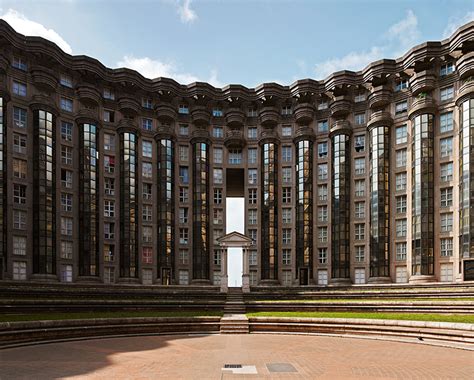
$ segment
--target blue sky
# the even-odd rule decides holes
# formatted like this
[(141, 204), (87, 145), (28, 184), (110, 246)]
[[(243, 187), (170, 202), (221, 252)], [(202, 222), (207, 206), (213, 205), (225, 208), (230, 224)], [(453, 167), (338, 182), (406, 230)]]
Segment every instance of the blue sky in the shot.
[(264, 82), (274, 81), (287, 85), (298, 79), (306, 78), (323, 79), (332, 72), (343, 69), (358, 70), (373, 60), (398, 57), (415, 44), (430, 40), (437, 40), (447, 37), (456, 27), (474, 19), (474, 1), (452, 1), (342, 1), (278, 0), (274, 1), (226, 0), (162, 0), (110, 1), (104, 0), (8, 1), (0, 0), (0, 15), (23, 34), (47, 36), (60, 44), (67, 52), (90, 55), (110, 67), (124, 66), (136, 69), (148, 77), (169, 76), (184, 84), (198, 80), (210, 82), (216, 86), (237, 83), (252, 87)]

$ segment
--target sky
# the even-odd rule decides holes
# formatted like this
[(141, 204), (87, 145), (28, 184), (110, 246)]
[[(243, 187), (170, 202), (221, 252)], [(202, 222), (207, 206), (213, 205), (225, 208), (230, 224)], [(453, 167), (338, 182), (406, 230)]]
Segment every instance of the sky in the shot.
[(298, 79), (311, 78), (319, 80), (338, 70), (361, 70), (369, 63), (378, 59), (399, 57), (416, 44), (429, 40), (439, 40), (447, 37), (459, 26), (474, 19), (474, 0), (362, 1), (272, 0), (114, 0), (0, 0), (0, 17), (8, 21), (18, 32), (29, 35), (41, 35), (54, 41), (67, 52), (77, 55), (85, 54), (94, 57), (110, 68), (125, 67), (135, 69), (147, 77), (171, 77), (184, 85), (197, 81), (206, 81), (217, 87), (239, 83), (251, 88), (266, 82), (276, 82), (287, 86)]

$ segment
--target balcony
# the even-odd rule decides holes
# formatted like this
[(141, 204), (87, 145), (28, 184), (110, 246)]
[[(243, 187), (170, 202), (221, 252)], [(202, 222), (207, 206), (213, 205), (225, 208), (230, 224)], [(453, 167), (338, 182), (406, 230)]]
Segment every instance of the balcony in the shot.
[(469, 96), (474, 96), (474, 76), (472, 77), (468, 77), (462, 84), (459, 88), (458, 95), (456, 98), (456, 103), (459, 107), (460, 102), (461, 102)]
[(138, 101), (131, 97), (123, 97), (118, 100), (118, 104), (119, 110), (123, 115), (134, 116), (138, 115), (138, 114), (140, 110), (140, 105)]
[(301, 126), (296, 129), (295, 133), (294, 142), (296, 143), (299, 141), (303, 140), (307, 140), (314, 141), (316, 137), (312, 127), (306, 126)]
[(393, 119), (391, 113), (383, 111), (377, 111), (371, 113), (369, 120), (367, 124), (367, 128), (369, 129), (380, 126), (391, 126), (393, 123)]
[(157, 141), (161, 139), (173, 139), (175, 136), (173, 128), (168, 125), (160, 125), (157, 127), (157, 131), (154, 137), (155, 141)]
[(437, 108), (435, 100), (429, 96), (418, 96), (413, 102), (409, 111), (408, 116), (410, 119), (417, 116), (421, 114), (427, 113), (434, 114)]
[(229, 127), (242, 127), (244, 124), (245, 119), (245, 115), (243, 111), (239, 108), (231, 108), (226, 111), (226, 122)]
[(193, 130), (192, 134), (191, 143), (197, 143), (199, 142), (210, 143), (209, 132), (205, 129), (197, 128)]
[(194, 124), (198, 126), (205, 126), (209, 125), (211, 116), (210, 112), (206, 106), (194, 106), (192, 109), (191, 113), (192, 119)]
[(156, 107), (155, 107), (157, 114), (157, 118), (160, 122), (164, 123), (168, 123), (173, 121), (175, 120), (177, 116), (177, 112), (175, 108), (172, 104), (166, 103), (158, 103)]
[(44, 90), (48, 92), (52, 92), (55, 91), (58, 83), (58, 79), (56, 77), (53, 72), (45, 68), (34, 68), (31, 72), (32, 77), (35, 87), (40, 90)]
[(459, 79), (464, 80), (471, 76), (474, 76), (474, 52), (471, 52), (459, 58), (456, 64), (458, 73), (459, 73)]
[(387, 88), (384, 86), (378, 86), (373, 88), (372, 92), (369, 94), (368, 98), (369, 108), (372, 109), (377, 109), (386, 107), (391, 101), (391, 90)]
[(279, 121), (279, 110), (275, 107), (269, 106), (261, 108), (260, 113), (259, 113), (261, 125), (265, 127), (273, 127), (277, 125)]
[(436, 76), (432, 70), (425, 70), (414, 74), (410, 79), (410, 85), (411, 91), (413, 96), (417, 96), (423, 92), (428, 92), (432, 90), (436, 87)]
[(352, 108), (352, 101), (350, 97), (346, 96), (337, 96), (333, 101), (330, 106), (331, 114), (332, 117), (342, 117), (346, 116), (351, 112)]
[(350, 135), (352, 132), (350, 124), (347, 120), (338, 120), (331, 125), (330, 134), (331, 137), (338, 134), (345, 134)]
[(265, 130), (264, 128), (260, 134), (259, 143), (260, 144), (262, 144), (268, 142), (273, 142), (278, 143), (279, 139), (278, 134), (276, 130), (272, 128), (265, 128)]
[(242, 130), (233, 129), (228, 131), (227, 131), (225, 136), (224, 145), (228, 148), (242, 148), (245, 146), (246, 142)]
[(96, 124), (99, 120), (98, 113), (98, 109), (96, 108), (91, 108), (85, 107), (80, 109), (79, 109), (76, 115), (75, 119), (77, 124), (86, 123), (91, 123)]
[(315, 108), (313, 104), (309, 103), (301, 103), (296, 106), (294, 110), (294, 114), (296, 122), (301, 125), (307, 125), (312, 122), (312, 121), (314, 117), (314, 112)]
[(100, 93), (95, 87), (86, 85), (79, 85), (76, 90), (76, 94), (79, 100), (82, 104), (87, 105), (98, 106), (100, 103), (101, 99), (101, 95)]

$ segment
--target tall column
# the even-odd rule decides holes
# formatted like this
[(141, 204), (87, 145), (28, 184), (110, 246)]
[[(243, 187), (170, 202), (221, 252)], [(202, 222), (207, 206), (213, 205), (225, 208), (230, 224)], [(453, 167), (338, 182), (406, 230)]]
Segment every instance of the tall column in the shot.
[(249, 267), (249, 252), (248, 247), (244, 246), (243, 248), (242, 246), (243, 253), (242, 258), (243, 256), (243, 263), (242, 286), (242, 290), (245, 294), (246, 293), (250, 292), (250, 288)]
[(384, 282), (390, 282), (390, 241), (389, 237), (390, 233), (390, 228), (389, 224), (390, 216), (390, 196), (389, 183), (390, 169), (389, 165), (390, 159), (390, 128), (386, 125), (369, 125), (370, 163), (370, 275), (369, 282), (375, 283)]
[(80, 160), (79, 203), (79, 276), (84, 280), (97, 280), (99, 275), (99, 259), (100, 255), (99, 244), (99, 202), (98, 179), (99, 157), (97, 148), (98, 134), (98, 129), (96, 124), (92, 122), (79, 122), (80, 138), (79, 144), (80, 146)]
[(157, 261), (158, 277), (161, 278), (163, 284), (163, 271), (170, 271), (172, 280), (174, 278), (175, 238), (175, 227), (174, 229), (175, 218), (174, 201), (175, 203), (174, 172), (174, 158), (175, 152), (174, 143), (170, 136), (156, 136), (157, 148), (157, 174), (158, 194), (157, 198), (158, 224), (158, 250)]
[(350, 283), (350, 226), (351, 222), (350, 217), (350, 182), (351, 178), (350, 165), (350, 130), (337, 130), (332, 136), (332, 184), (331, 188), (332, 196), (331, 222), (332, 226), (331, 239), (331, 281), (334, 283)]
[(6, 270), (7, 258), (7, 236), (6, 231), (7, 223), (6, 219), (7, 213), (7, 201), (6, 197), (7, 195), (6, 188), (7, 190), (6, 165), (6, 127), (5, 123), (6, 119), (6, 99), (4, 96), (0, 96), (0, 280), (3, 279)]
[(221, 281), (220, 279), (221, 287), (221, 292), (227, 292), (228, 288), (228, 279), (227, 266), (228, 254), (227, 247), (222, 246), (221, 249)]
[(34, 134), (33, 144), (34, 160), (33, 164), (34, 170), (33, 182), (34, 186), (33, 213), (33, 271), (34, 277), (38, 279), (57, 278), (56, 269), (56, 201), (55, 144), (55, 117), (48, 107), (35, 104), (32, 108), (33, 112)]
[(130, 281), (134, 282), (138, 277), (139, 254), (138, 253), (138, 184), (138, 167), (137, 163), (138, 135), (134, 129), (122, 128), (118, 130), (120, 137), (120, 280), (125, 282)]

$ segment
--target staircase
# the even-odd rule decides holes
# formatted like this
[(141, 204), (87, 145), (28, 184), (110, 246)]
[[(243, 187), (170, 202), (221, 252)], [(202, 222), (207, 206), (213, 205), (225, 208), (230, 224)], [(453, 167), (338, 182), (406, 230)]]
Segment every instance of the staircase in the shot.
[(221, 318), (220, 325), (220, 334), (249, 334), (249, 326), (248, 319), (245, 315), (246, 309), (241, 288), (236, 288), (230, 287), (228, 290), (226, 301), (224, 308), (224, 317)]
[(226, 302), (224, 306), (224, 314), (245, 314), (246, 310), (244, 301), (243, 296), (242, 289), (238, 287), (229, 287), (227, 295)]

